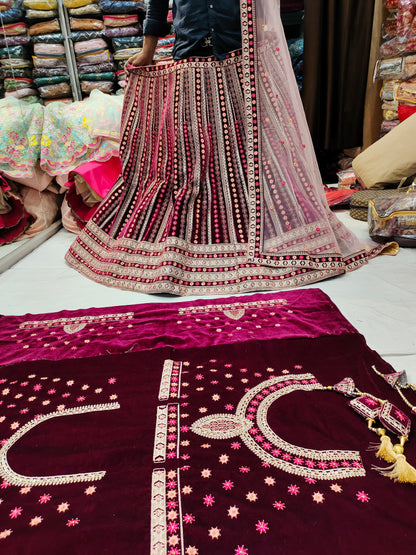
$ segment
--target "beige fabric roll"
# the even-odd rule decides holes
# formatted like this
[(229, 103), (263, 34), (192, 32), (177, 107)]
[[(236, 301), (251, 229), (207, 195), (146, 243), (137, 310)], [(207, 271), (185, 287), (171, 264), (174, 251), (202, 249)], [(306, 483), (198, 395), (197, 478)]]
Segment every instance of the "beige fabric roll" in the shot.
[(373, 144), (355, 158), (352, 163), (355, 172), (359, 181), (367, 188), (381, 189), (393, 184), (399, 184), (402, 180), (411, 176), (416, 175), (416, 113), (408, 118), (393, 129), (386, 135)]

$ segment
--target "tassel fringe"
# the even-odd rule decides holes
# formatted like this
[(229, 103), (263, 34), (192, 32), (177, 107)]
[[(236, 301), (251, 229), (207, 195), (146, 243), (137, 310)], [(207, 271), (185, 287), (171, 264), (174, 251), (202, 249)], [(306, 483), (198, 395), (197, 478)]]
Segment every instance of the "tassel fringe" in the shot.
[(376, 456), (387, 462), (391, 463), (395, 463), (397, 459), (397, 455), (394, 450), (393, 445), (389, 436), (383, 435), (380, 440), (380, 444), (374, 444), (370, 445), (369, 450), (377, 450)]
[(372, 467), (382, 475), (394, 480), (395, 482), (416, 484), (416, 469), (411, 465), (407, 461), (405, 455), (398, 453), (400, 454), (396, 454), (396, 461), (390, 466), (386, 468)]

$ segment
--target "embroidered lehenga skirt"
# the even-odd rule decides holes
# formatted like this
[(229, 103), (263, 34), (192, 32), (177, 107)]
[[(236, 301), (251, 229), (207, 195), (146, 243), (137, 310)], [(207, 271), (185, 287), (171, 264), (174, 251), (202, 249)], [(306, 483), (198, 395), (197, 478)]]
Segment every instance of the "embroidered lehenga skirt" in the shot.
[[(218, 294), (276, 289), (307, 284), (357, 268), (378, 252), (379, 247), (363, 245), (341, 224), (328, 208), (277, 8), (274, 0), (241, 2), (243, 51), (230, 53), (225, 60), (195, 58), (146, 67), (130, 67), (123, 109), (120, 150), (122, 174), (93, 217), (72, 245), (66, 256), (67, 262), (89, 278), (110, 286), (150, 293), (171, 293), (181, 295)], [(262, 23), (268, 9), (267, 25)]]

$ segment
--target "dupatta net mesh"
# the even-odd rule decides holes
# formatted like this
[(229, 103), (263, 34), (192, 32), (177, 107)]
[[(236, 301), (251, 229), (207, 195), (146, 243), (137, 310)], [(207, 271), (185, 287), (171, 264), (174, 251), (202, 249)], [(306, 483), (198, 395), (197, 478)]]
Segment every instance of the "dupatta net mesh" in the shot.
[(247, 133), (248, 149), (252, 148), (257, 159), (249, 170), (249, 188), (252, 208), (256, 199), (256, 212), (252, 221), (250, 239), (250, 259), (265, 264), (279, 264), (281, 255), (308, 256), (310, 265), (321, 266), (319, 258), (325, 257), (324, 264), (328, 265), (328, 254), (333, 259), (341, 258), (344, 264), (357, 255), (370, 250), (368, 245), (363, 245), (336, 217), (328, 208), (311, 138), (291, 62), (280, 17), (280, 0), (258, 0), (242, 4), (242, 19), (247, 21), (247, 26), (243, 26), (243, 64), (246, 72), (251, 74), (251, 82), (246, 81), (246, 96), (249, 125), (253, 125), (253, 131)]
[(126, 67), (129, 75), (124, 101), (121, 128), (120, 151), (122, 174), (65, 256), (69, 264), (91, 279), (110, 286), (152, 293), (197, 294), (222, 294), (300, 286), (339, 274), (362, 265), (382, 248), (365, 246), (337, 220), (328, 208), (307, 124), (292, 68), (281, 21), (279, 2), (272, 0), (244, 0), (241, 4), (242, 52), (232, 52), (223, 60), (194, 58), (144, 67)]

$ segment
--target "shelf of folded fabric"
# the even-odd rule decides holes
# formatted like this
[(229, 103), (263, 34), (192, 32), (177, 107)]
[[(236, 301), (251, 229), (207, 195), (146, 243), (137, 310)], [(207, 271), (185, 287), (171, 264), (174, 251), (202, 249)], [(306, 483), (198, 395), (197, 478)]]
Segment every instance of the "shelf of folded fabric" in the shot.
[(385, 16), (382, 27), (382, 43), (380, 47), (380, 56), (375, 69), (375, 77), (382, 80), (381, 95), (381, 106), (383, 117), (380, 134), (384, 135), (393, 129), (402, 121), (416, 112), (416, 0), (384, 0)]

